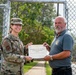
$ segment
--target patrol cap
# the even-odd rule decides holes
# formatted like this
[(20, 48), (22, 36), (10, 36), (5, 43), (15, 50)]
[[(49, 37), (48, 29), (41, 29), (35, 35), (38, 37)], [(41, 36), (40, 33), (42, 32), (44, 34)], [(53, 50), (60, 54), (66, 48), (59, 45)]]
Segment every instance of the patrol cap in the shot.
[(23, 25), (22, 20), (19, 18), (12, 18), (11, 20), (11, 24), (18, 24)]

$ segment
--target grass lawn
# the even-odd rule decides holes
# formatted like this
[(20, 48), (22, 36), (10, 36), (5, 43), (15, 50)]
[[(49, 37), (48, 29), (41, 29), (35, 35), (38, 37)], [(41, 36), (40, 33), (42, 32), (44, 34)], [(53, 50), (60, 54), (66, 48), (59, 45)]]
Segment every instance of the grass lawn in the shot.
[(49, 65), (48, 62), (45, 62), (46, 74), (47, 75), (51, 75), (52, 74), (52, 70)]
[(29, 68), (30, 69), (37, 64), (37, 61), (33, 61), (33, 62), (28, 63), (24, 65), (24, 73), (28, 72)]

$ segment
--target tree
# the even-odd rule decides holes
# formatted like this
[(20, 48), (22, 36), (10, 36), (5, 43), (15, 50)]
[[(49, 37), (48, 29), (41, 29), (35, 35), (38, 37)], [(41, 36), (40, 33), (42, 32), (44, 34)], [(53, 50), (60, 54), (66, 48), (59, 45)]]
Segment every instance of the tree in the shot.
[(21, 2), (23, 3), (19, 2), (12, 2), (11, 7), (12, 7), (11, 10), (11, 17), (15, 17), (13, 16), (19, 17), (23, 20), (23, 24), (24, 24), (22, 32), (20, 33), (20, 37), (24, 43), (25, 44), (31, 41), (34, 41), (32, 42), (39, 44), (37, 43), (42, 43), (42, 42), (46, 41), (49, 42), (47, 41), (51, 42), (52, 39), (48, 39), (53, 37), (51, 35), (50, 33), (52, 32), (50, 29), (50, 28), (53, 24), (53, 19), (55, 16), (55, 12), (54, 5), (51, 3), (27, 3)]
[(28, 25), (26, 24), (31, 25), (29, 24), (34, 25), (34, 21), (38, 21), (39, 22), (43, 25), (45, 25), (49, 27), (54, 23), (52, 22), (53, 18), (56, 16), (56, 12), (54, 8), (54, 4), (50, 3), (27, 3), (21, 2), (23, 3), (19, 2), (14, 2), (10, 5), (12, 5), (12, 10), (11, 11), (13, 12), (11, 13), (13, 17), (14, 12), (16, 15), (17, 16), (22, 18), (25, 25)]

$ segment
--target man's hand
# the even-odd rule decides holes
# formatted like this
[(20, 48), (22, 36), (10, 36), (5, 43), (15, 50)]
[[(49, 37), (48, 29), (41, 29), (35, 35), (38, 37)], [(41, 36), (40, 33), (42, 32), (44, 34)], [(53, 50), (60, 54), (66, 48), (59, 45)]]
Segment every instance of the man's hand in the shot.
[(50, 46), (45, 42), (44, 41), (43, 46), (45, 46), (48, 51), (50, 51)]
[(50, 61), (51, 59), (50, 55), (46, 55), (44, 58), (45, 61)]

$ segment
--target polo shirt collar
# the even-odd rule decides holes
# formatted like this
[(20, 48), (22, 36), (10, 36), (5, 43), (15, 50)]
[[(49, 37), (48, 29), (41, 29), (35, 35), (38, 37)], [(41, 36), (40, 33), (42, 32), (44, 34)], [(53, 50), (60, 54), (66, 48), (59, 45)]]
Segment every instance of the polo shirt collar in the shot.
[(63, 35), (64, 35), (67, 30), (62, 31), (60, 34), (56, 34), (56, 37)]

